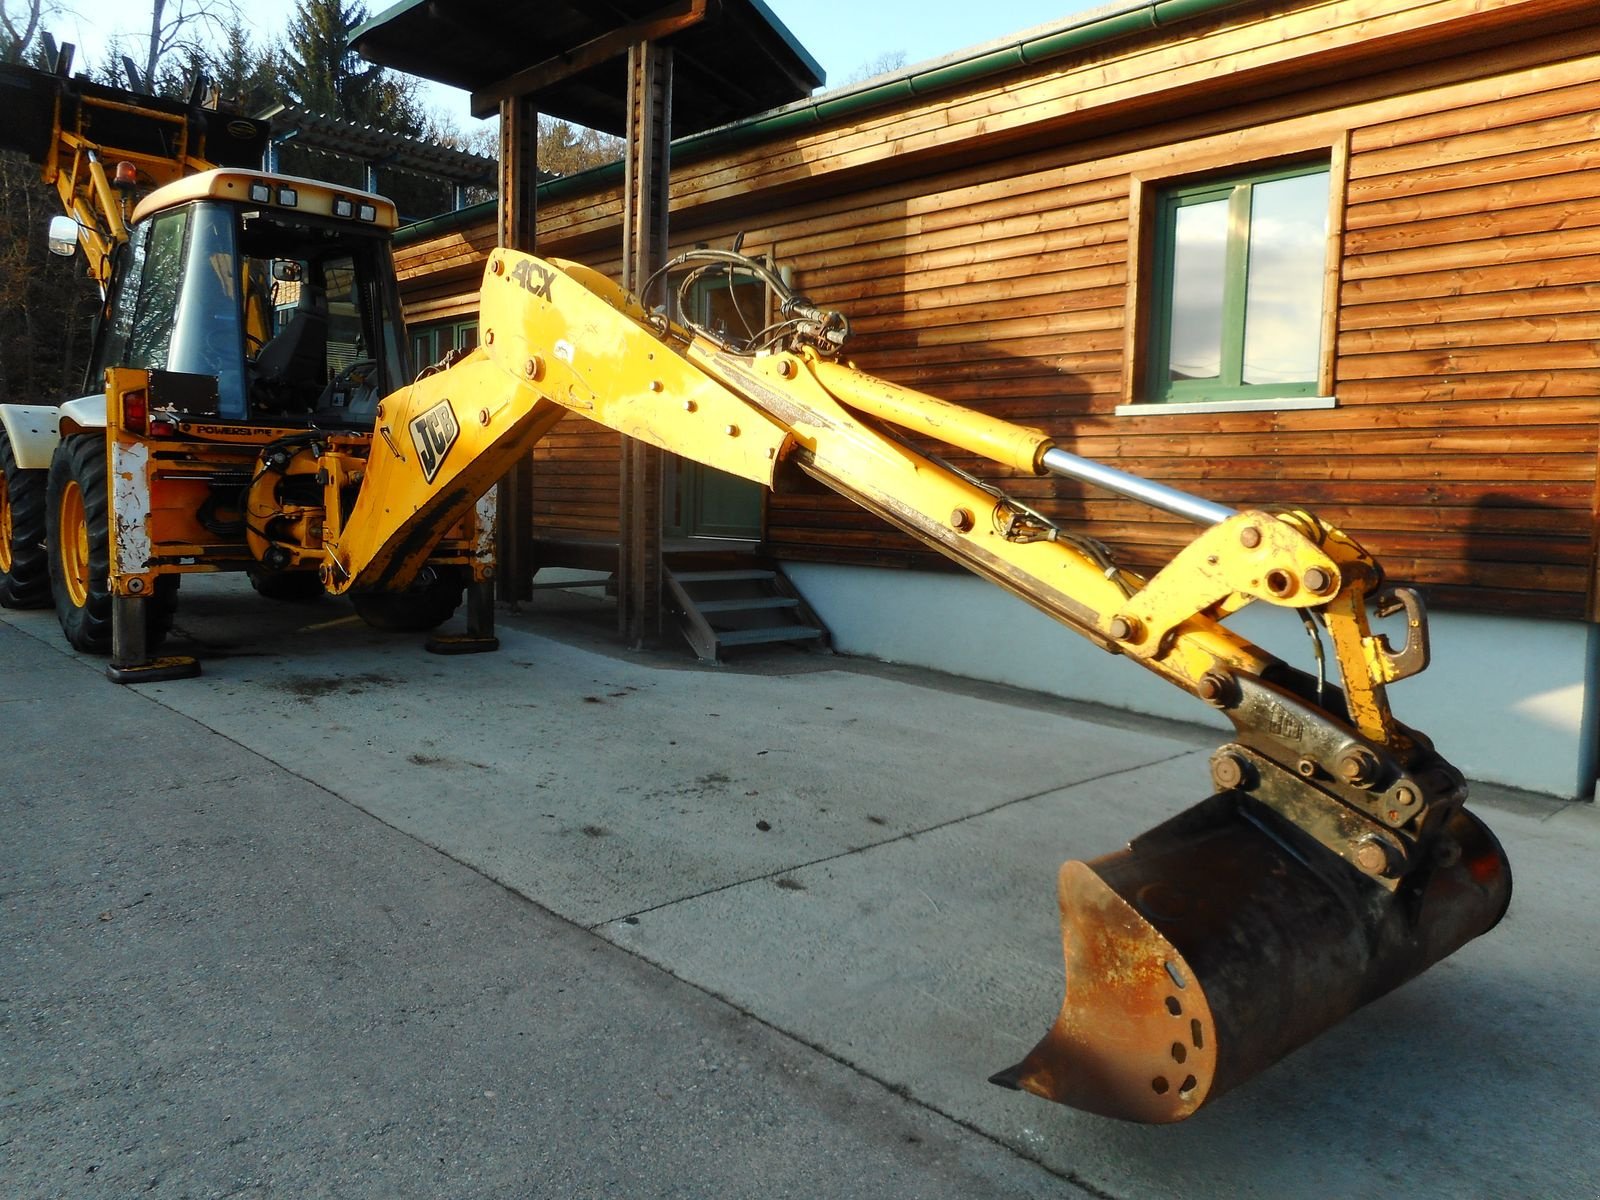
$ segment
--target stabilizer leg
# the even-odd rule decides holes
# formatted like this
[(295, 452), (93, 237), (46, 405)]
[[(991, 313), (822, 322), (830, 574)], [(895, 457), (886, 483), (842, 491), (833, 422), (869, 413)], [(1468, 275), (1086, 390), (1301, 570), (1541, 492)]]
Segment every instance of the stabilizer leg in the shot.
[(499, 650), (499, 641), (495, 631), (494, 598), (494, 584), (492, 580), (468, 583), (466, 590), (467, 608), (466, 632), (461, 635), (435, 635), (426, 642), (425, 647), (429, 653), (453, 655), (491, 652)]
[(145, 606), (151, 602), (143, 596), (113, 596), (112, 601), (112, 656), (105, 673), (109, 681), (120, 684), (159, 682), (198, 676), (201, 672), (198, 660), (191, 656), (150, 657), (147, 648)]

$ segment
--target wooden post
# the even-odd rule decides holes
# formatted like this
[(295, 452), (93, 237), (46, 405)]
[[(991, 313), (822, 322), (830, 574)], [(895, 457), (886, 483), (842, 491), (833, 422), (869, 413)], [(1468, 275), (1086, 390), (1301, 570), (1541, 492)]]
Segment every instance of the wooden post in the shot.
[[(649, 296), (642, 293), (646, 283), (665, 260), (667, 246), (672, 50), (645, 39), (629, 47), (624, 196), (624, 287), (636, 293), (648, 308), (666, 291), (658, 284)], [(647, 443), (624, 437), (621, 452), (621, 480), (619, 500), (619, 631), (628, 645), (636, 649), (660, 633), (662, 610), (662, 452)]]
[[(500, 246), (533, 254), (537, 244), (537, 159), (538, 115), (530, 99), (520, 97), (501, 101), (499, 205), (498, 239)], [(499, 598), (508, 602), (532, 598), (533, 560), (532, 459), (526, 457), (503, 476), (498, 485), (497, 585)]]

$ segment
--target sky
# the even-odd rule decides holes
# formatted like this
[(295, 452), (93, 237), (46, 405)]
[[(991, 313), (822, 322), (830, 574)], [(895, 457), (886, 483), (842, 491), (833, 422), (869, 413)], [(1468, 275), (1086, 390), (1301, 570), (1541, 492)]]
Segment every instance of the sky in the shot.
[[(987, 0), (983, 3), (950, 3), (937, 0), (765, 0), (768, 6), (825, 69), (831, 85), (838, 85), (864, 65), (891, 53), (904, 53), (906, 65), (940, 57), (1029, 28), (1103, 6), (1106, 0)], [(57, 13), (45, 22), (58, 41), (72, 41), (78, 48), (75, 70), (100, 60), (109, 37), (121, 33), (125, 52), (138, 59), (149, 17), (149, 0), (56, 0)], [(240, 6), (250, 27), (264, 39), (282, 35), (294, 7), (293, 0), (253, 0)], [(465, 131), (472, 125), (464, 93), (430, 86), (425, 101)], [(368, 14), (379, 15), (390, 0), (368, 0)]]

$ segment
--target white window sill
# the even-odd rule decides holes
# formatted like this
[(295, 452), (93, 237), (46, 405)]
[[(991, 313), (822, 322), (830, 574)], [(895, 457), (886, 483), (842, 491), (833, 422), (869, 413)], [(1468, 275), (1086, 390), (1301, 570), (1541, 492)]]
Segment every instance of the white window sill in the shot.
[(1114, 410), (1116, 416), (1142, 416), (1201, 414), (1237, 412), (1265, 412), (1332, 409), (1338, 406), (1337, 398), (1332, 396), (1318, 397), (1289, 397), (1273, 399), (1266, 398), (1249, 400), (1166, 403), (1154, 402), (1117, 405)]

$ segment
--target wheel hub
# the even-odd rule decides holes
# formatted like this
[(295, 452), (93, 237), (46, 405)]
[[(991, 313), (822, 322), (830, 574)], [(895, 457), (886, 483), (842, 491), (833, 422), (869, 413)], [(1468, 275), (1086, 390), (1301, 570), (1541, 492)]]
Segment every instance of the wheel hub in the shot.
[(59, 546), (65, 584), (74, 607), (83, 608), (89, 603), (89, 537), (82, 489), (76, 480), (69, 480), (62, 491), (59, 509)]
[(5, 472), (0, 471), (0, 574), (8, 574), (12, 569), (12, 543), (14, 535), (14, 524)]

